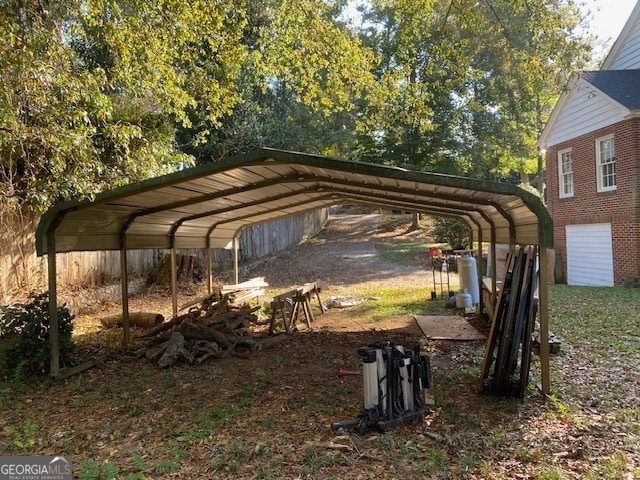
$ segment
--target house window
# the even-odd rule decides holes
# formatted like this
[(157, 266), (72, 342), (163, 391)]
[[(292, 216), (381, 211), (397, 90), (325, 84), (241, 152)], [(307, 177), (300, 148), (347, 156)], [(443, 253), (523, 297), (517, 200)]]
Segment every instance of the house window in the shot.
[(615, 144), (613, 135), (596, 140), (597, 181), (597, 188), (598, 192), (616, 190)]
[(573, 172), (573, 167), (572, 152), (570, 149), (558, 152), (559, 188), (559, 194), (560, 198), (572, 197), (574, 193)]

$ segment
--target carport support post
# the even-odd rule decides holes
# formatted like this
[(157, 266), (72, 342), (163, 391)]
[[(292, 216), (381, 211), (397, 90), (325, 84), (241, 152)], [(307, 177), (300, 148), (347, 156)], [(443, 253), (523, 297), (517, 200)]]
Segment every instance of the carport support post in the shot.
[(210, 246), (210, 239), (208, 236), (206, 242), (205, 257), (207, 265), (207, 290), (208, 294), (212, 294), (212, 274), (213, 276), (212, 267), (212, 254)]
[(548, 279), (547, 248), (544, 244), (544, 240), (541, 231), (539, 234), (539, 301), (540, 323), (540, 353), (542, 393), (547, 396), (550, 392), (549, 347), (549, 331), (548, 324), (549, 320), (548, 311)]
[(171, 274), (171, 279), (172, 301), (173, 316), (176, 317), (178, 308), (177, 301), (177, 286), (176, 253), (176, 248), (172, 244), (170, 252)]
[(238, 285), (239, 281), (238, 253), (239, 247), (239, 240), (237, 236), (234, 236), (233, 241), (233, 252), (234, 274), (234, 284)]
[(492, 224), (491, 229), (491, 274), (491, 289), (492, 287), (491, 297), (492, 307), (496, 309), (497, 291), (497, 269), (496, 246), (496, 235), (495, 228)]
[(121, 239), (120, 259), (121, 281), (122, 305), (123, 331), (123, 343), (125, 348), (128, 347), (130, 339), (129, 309), (128, 298), (128, 265), (127, 256), (126, 239), (124, 234)]
[(49, 303), (48, 307), (49, 311), (50, 325), (49, 331), (50, 353), (50, 375), (56, 377), (59, 373), (59, 359), (58, 318), (57, 305), (56, 258), (55, 239), (53, 231), (49, 231), (47, 235), (48, 269)]
[(477, 269), (477, 277), (479, 296), (479, 302), (478, 312), (481, 316), (484, 309), (483, 294), (482, 296), (483, 288), (483, 284), (482, 280), (483, 276), (482, 271), (482, 247), (483, 239), (482, 230), (483, 229), (479, 228), (478, 233), (478, 249), (477, 256), (478, 254)]

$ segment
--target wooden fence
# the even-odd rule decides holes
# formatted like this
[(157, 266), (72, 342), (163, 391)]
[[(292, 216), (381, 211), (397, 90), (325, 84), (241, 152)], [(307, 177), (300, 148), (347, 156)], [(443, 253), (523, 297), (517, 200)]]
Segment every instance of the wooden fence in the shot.
[[(30, 291), (41, 291), (46, 289), (47, 279), (46, 257), (37, 257), (35, 249), (35, 233), (39, 218), (0, 209), (0, 305), (23, 300)], [(240, 261), (244, 262), (270, 254), (299, 243), (305, 239), (314, 235), (322, 229), (328, 218), (328, 211), (324, 209), (249, 228), (240, 237)], [(113, 284), (118, 282), (120, 277), (120, 256), (118, 251), (100, 251), (96, 252), (74, 252), (57, 255), (58, 271), (58, 286), (63, 293), (83, 289)], [(157, 269), (162, 258), (167, 252), (155, 250), (133, 250), (128, 253), (129, 276), (133, 278), (144, 278)], [(232, 257), (231, 251), (217, 249), (212, 252), (213, 270), (227, 268), (231, 265)]]

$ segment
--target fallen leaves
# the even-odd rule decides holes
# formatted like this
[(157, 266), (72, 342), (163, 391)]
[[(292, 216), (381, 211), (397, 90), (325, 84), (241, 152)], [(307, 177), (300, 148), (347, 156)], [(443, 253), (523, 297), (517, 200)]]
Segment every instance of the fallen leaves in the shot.
[[(362, 371), (356, 348), (390, 336), (410, 345), (421, 341), (421, 332), (402, 316), (385, 318), (384, 322), (366, 323), (338, 311), (316, 316), (312, 331), (286, 336), (249, 359), (221, 358), (198, 365), (179, 365), (165, 371), (122, 350), (119, 332), (104, 332), (93, 314), (83, 331), (86, 345), (116, 353), (103, 363), (75, 377), (51, 385), (5, 386), (0, 392), (0, 401), (6, 415), (0, 416), (0, 428), (11, 427), (12, 436), (0, 436), (0, 451), (12, 454), (73, 454), (75, 465), (118, 466), (121, 478), (143, 472), (147, 478), (286, 479), (317, 480), (343, 478), (369, 480), (417, 478), (518, 479), (547, 478), (640, 478), (640, 371), (640, 337), (640, 319), (630, 314), (640, 302), (636, 292), (614, 290), (580, 289), (551, 285), (551, 329), (563, 338), (561, 353), (551, 359), (553, 399), (546, 403), (532, 387), (523, 402), (479, 395), (476, 389), (484, 342), (429, 342), (434, 371), (434, 409), (419, 425), (397, 425), (384, 434), (336, 436), (330, 429), (331, 422), (356, 418), (362, 407), (362, 377), (354, 376), (336, 377), (337, 370)], [(341, 225), (335, 223), (310, 242), (260, 265), (269, 283), (279, 289), (320, 278), (341, 296), (359, 296), (364, 285), (389, 282), (411, 288), (429, 278), (403, 266), (381, 265), (374, 256), (358, 263), (357, 255), (372, 250), (371, 238), (360, 238), (373, 225), (354, 219)], [(133, 309), (171, 314), (169, 291), (156, 289), (148, 296), (131, 299)], [(386, 241), (402, 241), (407, 225), (383, 231)], [(190, 289), (180, 302), (203, 293)], [(25, 445), (33, 441), (32, 447), (16, 448), (13, 439)], [(412, 232), (412, 240), (428, 241)], [(116, 304), (107, 313), (117, 313)], [(538, 363), (531, 371), (537, 376)]]

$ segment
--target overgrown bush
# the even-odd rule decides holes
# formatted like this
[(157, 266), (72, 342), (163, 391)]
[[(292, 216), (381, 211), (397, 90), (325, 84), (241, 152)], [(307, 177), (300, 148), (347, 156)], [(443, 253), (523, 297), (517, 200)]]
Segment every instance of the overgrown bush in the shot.
[(451, 248), (455, 250), (459, 250), (466, 249), (469, 244), (469, 232), (464, 223), (456, 219), (445, 217), (434, 217), (434, 227), (432, 231), (432, 235), (437, 243), (448, 243)]
[[(18, 379), (48, 373), (50, 353), (49, 333), (50, 325), (48, 292), (38, 294), (30, 293), (27, 303), (0, 308), (0, 378), (7, 379), (11, 378)], [(58, 315), (58, 335), (60, 364), (64, 365), (70, 363), (74, 347), (72, 340), (73, 317), (65, 306), (60, 306), (57, 311)]]

